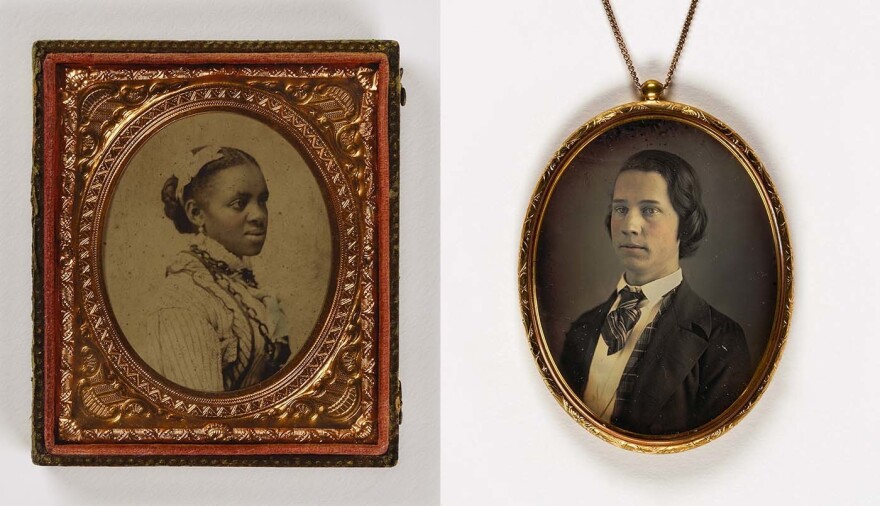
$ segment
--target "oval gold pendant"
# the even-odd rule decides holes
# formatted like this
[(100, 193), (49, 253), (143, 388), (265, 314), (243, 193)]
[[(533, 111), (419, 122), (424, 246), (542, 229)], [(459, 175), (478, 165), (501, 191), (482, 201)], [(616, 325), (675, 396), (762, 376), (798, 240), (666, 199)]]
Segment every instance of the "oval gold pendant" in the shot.
[(746, 415), (767, 387), (784, 345), (792, 311), (792, 262), (790, 241), (781, 202), (762, 163), (743, 139), (725, 124), (693, 106), (653, 99), (622, 105), (594, 117), (566, 140), (545, 170), (533, 194), (524, 225), (519, 270), (521, 306), (531, 348), (546, 384), (564, 410), (589, 432), (621, 448), (648, 453), (671, 453), (697, 447), (722, 435)]

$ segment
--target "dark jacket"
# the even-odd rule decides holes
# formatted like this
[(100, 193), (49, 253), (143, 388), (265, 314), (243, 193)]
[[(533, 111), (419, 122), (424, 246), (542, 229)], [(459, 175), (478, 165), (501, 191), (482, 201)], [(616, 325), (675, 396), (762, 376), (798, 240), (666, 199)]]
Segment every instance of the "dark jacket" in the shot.
[[(665, 311), (660, 316), (647, 349), (636, 369), (638, 375), (628, 406), (611, 420), (612, 425), (625, 430), (648, 435), (673, 434), (695, 429), (713, 419), (733, 403), (744, 390), (752, 374), (746, 340), (741, 326), (708, 304), (682, 281)], [(607, 313), (616, 298), (615, 293), (606, 302), (581, 315), (573, 324), (566, 337), (561, 358), (561, 372), (570, 388), (580, 397), (584, 392), (594, 351)]]

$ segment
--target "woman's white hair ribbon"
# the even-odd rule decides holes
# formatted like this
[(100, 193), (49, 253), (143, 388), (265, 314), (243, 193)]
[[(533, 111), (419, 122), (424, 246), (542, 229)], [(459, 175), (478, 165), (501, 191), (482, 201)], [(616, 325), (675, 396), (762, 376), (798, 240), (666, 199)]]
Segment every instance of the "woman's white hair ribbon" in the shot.
[(219, 159), (224, 156), (221, 151), (222, 147), (215, 145), (207, 145), (195, 149), (185, 156), (184, 160), (176, 170), (178, 181), (176, 189), (176, 198), (181, 205), (185, 205), (183, 193), (185, 186), (190, 183), (202, 167), (211, 162)]

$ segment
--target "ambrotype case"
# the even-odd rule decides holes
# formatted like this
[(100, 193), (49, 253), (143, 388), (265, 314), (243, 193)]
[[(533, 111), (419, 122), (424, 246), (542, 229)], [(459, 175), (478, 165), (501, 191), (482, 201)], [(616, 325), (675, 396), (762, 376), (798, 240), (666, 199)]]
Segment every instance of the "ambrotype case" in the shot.
[(94, 465), (245, 465), (388, 466), (396, 464), (400, 402), (397, 356), (398, 129), (401, 95), (398, 47), (393, 41), (311, 42), (116, 42), (54, 41), (35, 43), (34, 252), (34, 461), (39, 464)]

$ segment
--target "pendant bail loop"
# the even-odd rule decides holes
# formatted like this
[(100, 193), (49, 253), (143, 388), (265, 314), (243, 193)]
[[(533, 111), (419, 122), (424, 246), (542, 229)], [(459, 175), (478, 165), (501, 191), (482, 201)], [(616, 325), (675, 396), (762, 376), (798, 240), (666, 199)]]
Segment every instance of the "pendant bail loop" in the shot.
[(655, 101), (660, 99), (665, 89), (663, 84), (655, 80), (646, 80), (641, 86), (642, 99), (645, 100)]

